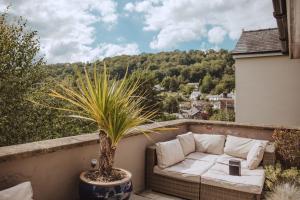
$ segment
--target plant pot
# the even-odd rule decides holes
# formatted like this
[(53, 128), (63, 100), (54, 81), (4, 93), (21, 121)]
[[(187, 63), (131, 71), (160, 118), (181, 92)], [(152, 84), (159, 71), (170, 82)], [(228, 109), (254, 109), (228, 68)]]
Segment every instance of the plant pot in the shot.
[(112, 182), (104, 182), (92, 181), (85, 178), (85, 173), (86, 175), (87, 171), (85, 171), (80, 174), (79, 191), (80, 200), (129, 200), (132, 190), (132, 188), (131, 173), (123, 169), (118, 169), (122, 171), (126, 174), (126, 177), (121, 180)]

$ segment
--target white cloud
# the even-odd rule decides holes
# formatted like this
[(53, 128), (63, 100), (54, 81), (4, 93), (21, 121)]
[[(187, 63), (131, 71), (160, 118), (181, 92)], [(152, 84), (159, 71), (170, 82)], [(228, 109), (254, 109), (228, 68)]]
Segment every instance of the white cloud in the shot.
[[(268, 0), (195, 0), (145, 0), (127, 4), (124, 9), (130, 12), (135, 12), (143, 14), (145, 31), (153, 31), (158, 32), (149, 46), (154, 49), (167, 49), (175, 46), (182, 42), (191, 41), (206, 37), (209, 37), (212, 43), (220, 43), (227, 33), (232, 40), (237, 39), (241, 32), (242, 28), (251, 29), (263, 28), (276, 26), (275, 20), (272, 14), (273, 10), (272, 1)], [(206, 30), (207, 27), (213, 27), (209, 36)], [(214, 29), (214, 27), (222, 27), (222, 32), (221, 29)], [(217, 30), (218, 32), (223, 35), (219, 36), (216, 35)]]
[(218, 26), (217, 26), (215, 27), (214, 27), (208, 31), (208, 41), (213, 44), (219, 44), (223, 42), (226, 35), (226, 31), (222, 28)]
[(137, 44), (135, 43), (130, 43), (121, 45), (115, 44), (105, 43), (103, 43), (99, 45), (98, 49), (99, 53), (102, 56), (99, 58), (112, 57), (110, 56), (123, 55), (135, 55), (140, 53), (140, 51)]
[(46, 55), (46, 60), (50, 63), (65, 62), (88, 61), (97, 57), (101, 51), (96, 47), (92, 47), (95, 41), (95, 23), (100, 23), (105, 24), (108, 29), (112, 26), (117, 23), (118, 15), (116, 11), (117, 7), (117, 3), (113, 0), (48, 0), (5, 0), (0, 2), (0, 7), (1, 7), (11, 4), (10, 13), (17, 16), (22, 16), (26, 19), (33, 30), (37, 30), (40, 38), (42, 53)]

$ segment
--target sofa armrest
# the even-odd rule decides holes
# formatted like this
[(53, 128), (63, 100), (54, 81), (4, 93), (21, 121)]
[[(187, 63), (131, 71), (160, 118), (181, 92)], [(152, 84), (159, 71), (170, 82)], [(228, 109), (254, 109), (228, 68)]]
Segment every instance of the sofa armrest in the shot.
[(269, 143), (266, 148), (264, 154), (263, 159), (263, 163), (262, 161), (263, 166), (271, 165), (275, 165), (276, 158), (275, 151), (275, 144), (273, 143)]
[(153, 178), (154, 174), (153, 170), (155, 165), (157, 164), (156, 147), (157, 146), (153, 145), (146, 148), (146, 180), (146, 188), (150, 188), (151, 186), (151, 179)]

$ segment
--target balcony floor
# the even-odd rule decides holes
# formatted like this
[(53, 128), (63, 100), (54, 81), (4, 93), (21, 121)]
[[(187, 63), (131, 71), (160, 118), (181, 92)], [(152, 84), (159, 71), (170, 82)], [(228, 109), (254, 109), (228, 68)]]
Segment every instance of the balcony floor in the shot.
[(167, 195), (159, 193), (149, 190), (143, 192), (138, 194), (134, 194), (131, 199), (132, 200), (152, 200), (150, 199), (155, 200), (183, 200), (183, 199)]

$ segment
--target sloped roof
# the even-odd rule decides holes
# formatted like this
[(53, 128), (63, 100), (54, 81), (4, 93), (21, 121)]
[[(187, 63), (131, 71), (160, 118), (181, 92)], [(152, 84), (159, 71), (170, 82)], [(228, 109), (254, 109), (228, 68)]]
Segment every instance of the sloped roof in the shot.
[(237, 43), (235, 48), (232, 52), (233, 55), (242, 54), (266, 53), (279, 52), (281, 52), (281, 43), (279, 37), (278, 29), (276, 28), (272, 28), (268, 29), (264, 29), (247, 31), (243, 31)]

